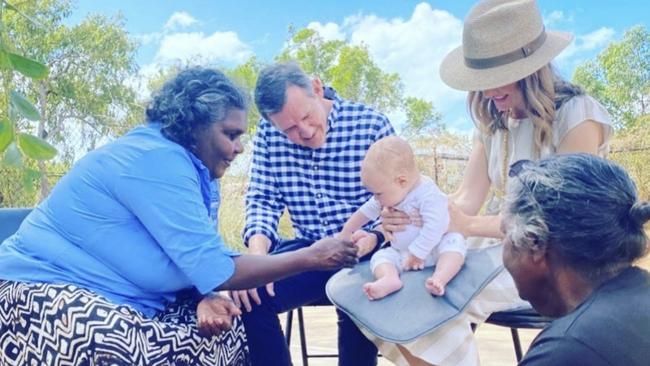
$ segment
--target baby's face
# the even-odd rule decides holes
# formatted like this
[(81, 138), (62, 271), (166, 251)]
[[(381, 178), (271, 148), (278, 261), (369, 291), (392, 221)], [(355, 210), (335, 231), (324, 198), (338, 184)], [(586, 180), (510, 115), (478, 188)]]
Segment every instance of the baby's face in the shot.
[(362, 183), (374, 196), (376, 200), (380, 203), (382, 207), (394, 207), (402, 201), (408, 193), (409, 189), (409, 184), (404, 180), (386, 173), (363, 169), (361, 175)]

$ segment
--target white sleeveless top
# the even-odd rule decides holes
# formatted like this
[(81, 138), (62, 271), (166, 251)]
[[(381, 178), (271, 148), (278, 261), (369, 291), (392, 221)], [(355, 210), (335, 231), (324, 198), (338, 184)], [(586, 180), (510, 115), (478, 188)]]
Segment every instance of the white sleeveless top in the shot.
[[(564, 137), (575, 127), (588, 120), (594, 121), (601, 124), (603, 129), (603, 142), (598, 151), (598, 156), (606, 157), (609, 147), (609, 141), (613, 132), (610, 117), (606, 109), (592, 97), (587, 95), (579, 95), (566, 100), (556, 113), (556, 118), (552, 125), (552, 140), (550, 145), (541, 151), (540, 158), (544, 158), (555, 154)], [(494, 191), (503, 189), (502, 178), (502, 167), (505, 161), (502, 143), (504, 136), (504, 131), (499, 129), (492, 135), (483, 134), (477, 129), (474, 136), (481, 140), (485, 148), (488, 166), (488, 173), (493, 193), (486, 208), (486, 214), (498, 214), (502, 200), (494, 195)], [(529, 118), (521, 119), (510, 119), (508, 121), (508, 153), (507, 166), (519, 160), (526, 159), (532, 160), (536, 159), (534, 137), (534, 126)]]

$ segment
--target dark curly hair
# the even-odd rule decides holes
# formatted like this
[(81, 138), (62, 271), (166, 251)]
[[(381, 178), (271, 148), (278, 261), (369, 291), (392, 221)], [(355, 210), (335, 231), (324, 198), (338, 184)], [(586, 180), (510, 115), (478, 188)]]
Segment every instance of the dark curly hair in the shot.
[(161, 130), (164, 136), (190, 150), (194, 150), (196, 146), (195, 134), (204, 130), (213, 123), (223, 121), (230, 110), (235, 109), (246, 110), (248, 106), (248, 99), (245, 93), (223, 73), (214, 69), (198, 67), (193, 67), (180, 72), (173, 78), (167, 81), (159, 91), (155, 93), (146, 111), (146, 118), (148, 122), (159, 122), (163, 124)]

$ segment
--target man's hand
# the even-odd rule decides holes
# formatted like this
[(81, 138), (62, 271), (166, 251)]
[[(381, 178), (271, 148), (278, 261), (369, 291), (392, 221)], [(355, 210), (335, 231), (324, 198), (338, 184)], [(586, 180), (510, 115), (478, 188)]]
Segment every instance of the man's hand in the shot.
[(358, 248), (357, 257), (362, 257), (372, 251), (376, 247), (377, 243), (377, 236), (364, 230), (359, 230), (352, 234), (351, 239), (352, 243)]
[[(230, 295), (233, 300), (235, 305), (239, 308), (241, 308), (242, 304), (247, 312), (252, 311), (252, 306), (251, 299), (255, 304), (259, 305), (261, 304), (261, 300), (256, 288), (245, 290), (230, 291)], [(248, 253), (254, 255), (267, 255), (272, 242), (266, 236), (259, 234), (255, 234), (249, 240)], [(275, 296), (273, 282), (266, 284), (265, 288), (269, 296)]]
[(315, 271), (316, 270), (333, 270), (345, 267), (351, 267), (358, 263), (357, 253), (358, 249), (352, 242), (338, 239), (331, 237), (327, 237), (313, 243), (310, 247), (306, 248), (309, 252), (309, 260), (313, 261)]
[(424, 260), (421, 259), (415, 256), (411, 253), (409, 253), (407, 257), (404, 260), (402, 266), (403, 270), (407, 271), (416, 270), (422, 270), (424, 267)]
[(217, 293), (213, 293), (204, 297), (199, 303), (197, 307), (197, 324), (200, 334), (207, 336), (219, 335), (224, 331), (231, 329), (232, 325), (232, 317), (241, 315), (241, 310), (228, 298)]

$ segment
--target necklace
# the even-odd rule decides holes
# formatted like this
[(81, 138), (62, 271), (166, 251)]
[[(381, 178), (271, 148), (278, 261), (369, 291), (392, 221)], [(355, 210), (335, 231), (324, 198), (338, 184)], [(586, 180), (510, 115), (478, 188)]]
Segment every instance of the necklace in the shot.
[(507, 183), (508, 174), (509, 150), (509, 131), (507, 128), (503, 130), (503, 134), (501, 150), (503, 155), (503, 159), (501, 169), (501, 188), (495, 188), (495, 195), (499, 198), (503, 198), (505, 195)]

